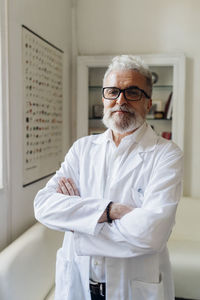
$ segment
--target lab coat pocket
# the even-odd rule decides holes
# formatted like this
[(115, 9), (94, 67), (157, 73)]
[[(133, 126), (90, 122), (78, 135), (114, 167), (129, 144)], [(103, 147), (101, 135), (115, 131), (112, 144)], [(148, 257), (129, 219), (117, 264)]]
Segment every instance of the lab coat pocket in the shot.
[(163, 281), (162, 283), (162, 279), (159, 283), (150, 283), (139, 281), (133, 281), (131, 282), (132, 298), (130, 299), (135, 300), (164, 300)]
[[(84, 298), (84, 293), (83, 293), (81, 280), (78, 268), (75, 260), (68, 260), (63, 254), (63, 249), (61, 248), (57, 251), (56, 272), (56, 283), (55, 296), (55, 300), (75, 300), (73, 299), (79, 300), (83, 300)], [(74, 288), (77, 287), (79, 288)]]
[(141, 207), (143, 203), (144, 195), (142, 188), (132, 188), (131, 190), (132, 194), (133, 202), (134, 207)]

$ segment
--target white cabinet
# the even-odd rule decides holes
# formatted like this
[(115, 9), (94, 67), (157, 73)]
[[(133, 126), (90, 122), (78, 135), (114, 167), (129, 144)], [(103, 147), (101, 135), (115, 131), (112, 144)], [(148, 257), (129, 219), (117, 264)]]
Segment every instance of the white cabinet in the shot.
[[(150, 69), (155, 75), (156, 81), (153, 87), (153, 94), (152, 98), (153, 102), (153, 108), (151, 112), (147, 117), (147, 121), (154, 129), (157, 133), (168, 138), (171, 132), (172, 138), (183, 150), (184, 138), (184, 106), (185, 84), (185, 58), (183, 54), (157, 55), (140, 55), (145, 62), (149, 65)], [(77, 102), (77, 137), (103, 132), (105, 129), (101, 119), (102, 104), (101, 97), (102, 82), (105, 71), (113, 56), (78, 56), (78, 79)], [(169, 105), (167, 110), (167, 101)], [(171, 95), (171, 102), (169, 99)]]

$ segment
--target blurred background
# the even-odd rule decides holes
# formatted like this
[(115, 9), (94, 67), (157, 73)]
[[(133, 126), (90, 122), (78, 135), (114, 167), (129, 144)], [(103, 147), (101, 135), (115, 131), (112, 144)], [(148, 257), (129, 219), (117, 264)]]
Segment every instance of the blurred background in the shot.
[[(200, 186), (199, 182), (200, 174), (200, 141), (199, 137), (200, 127), (199, 115), (200, 111), (200, 94), (199, 90), (200, 76), (200, 38), (199, 34), (200, 22), (200, 0), (194, 0), (122, 0), (19, 0), (0, 0), (1, 22), (0, 26), (1, 30), (1, 72), (0, 85), (1, 89), (0, 110), (0, 139), (1, 143), (0, 158), (0, 250), (2, 250), (19, 236), (35, 222), (33, 210), (33, 200), (37, 191), (44, 186), (50, 176), (23, 187), (24, 175), (23, 169), (24, 161), (24, 97), (23, 48), (22, 25), (26, 26), (38, 35), (61, 50), (63, 59), (62, 72), (63, 103), (62, 110), (62, 141), (59, 162), (63, 160), (65, 154), (77, 137), (78, 124), (77, 115), (81, 115), (80, 108), (80, 87), (78, 93), (78, 65), (77, 60), (78, 56), (85, 56), (94, 57), (94, 63), (96, 56), (111, 56), (120, 54), (147, 55), (185, 55), (185, 73), (181, 75), (183, 85), (178, 86), (179, 91), (184, 91), (184, 100), (179, 105), (180, 111), (184, 111), (184, 114), (179, 114), (176, 110), (176, 119), (181, 118), (183, 133), (184, 167), (185, 169), (183, 189), (183, 196), (194, 198), (200, 198)], [(96, 119), (99, 115), (97, 106), (96, 107)], [(166, 91), (165, 100), (170, 93)], [(171, 87), (173, 83), (165, 84)], [(157, 73), (158, 69), (152, 69)], [(79, 92), (79, 99), (76, 97)], [(91, 114), (91, 107), (88, 113)]]

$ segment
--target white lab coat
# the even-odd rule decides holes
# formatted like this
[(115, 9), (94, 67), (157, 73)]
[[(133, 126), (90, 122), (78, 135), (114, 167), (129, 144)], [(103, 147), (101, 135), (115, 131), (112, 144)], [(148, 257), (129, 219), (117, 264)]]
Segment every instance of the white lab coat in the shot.
[[(34, 204), (36, 218), (45, 225), (53, 229), (65, 231), (65, 236), (62, 249), (58, 249), (56, 269), (56, 300), (90, 300), (89, 283), (89, 256), (105, 256), (106, 279), (107, 285), (106, 300), (174, 300), (174, 295), (170, 264), (166, 244), (174, 224), (177, 205), (181, 191), (182, 165), (182, 152), (174, 143), (157, 136), (150, 126), (145, 125), (146, 127), (140, 140), (133, 141), (133, 147), (127, 146), (127, 150), (117, 154), (124, 156), (120, 164), (115, 165), (115, 155), (112, 161), (114, 169), (111, 178), (105, 179), (105, 167), (108, 131), (100, 135), (82, 138), (76, 141), (68, 153), (60, 169), (52, 179), (47, 183), (46, 187), (38, 192)], [(98, 220), (110, 201), (133, 205), (135, 209), (120, 219), (115, 221), (111, 225), (107, 223), (98, 224)], [(81, 197), (64, 195), (55, 192), (60, 176), (73, 178), (80, 192)]]

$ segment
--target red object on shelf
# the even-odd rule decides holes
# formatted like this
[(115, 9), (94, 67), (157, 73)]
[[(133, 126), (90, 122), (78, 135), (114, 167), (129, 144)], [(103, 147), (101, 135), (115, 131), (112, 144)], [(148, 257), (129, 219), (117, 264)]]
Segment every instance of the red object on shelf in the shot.
[(172, 133), (170, 132), (162, 132), (162, 137), (166, 139), (170, 140), (172, 136)]

